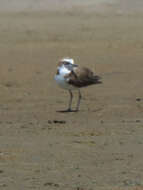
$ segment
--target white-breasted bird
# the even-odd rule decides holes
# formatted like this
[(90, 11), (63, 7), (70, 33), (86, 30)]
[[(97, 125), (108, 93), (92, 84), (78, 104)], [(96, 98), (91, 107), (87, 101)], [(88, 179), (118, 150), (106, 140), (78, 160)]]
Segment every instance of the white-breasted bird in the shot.
[(73, 59), (71, 58), (64, 58), (59, 61), (57, 69), (57, 72), (55, 76), (55, 79), (57, 83), (60, 87), (69, 91), (70, 96), (69, 105), (67, 110), (64, 111), (66, 112), (70, 112), (74, 110), (71, 109), (71, 108), (73, 96), (72, 90), (78, 90), (78, 99), (77, 103), (76, 108), (74, 111), (78, 111), (79, 110), (80, 102), (81, 98), (82, 98), (80, 90), (80, 88), (95, 84), (99, 84), (103, 82), (100, 81), (101, 78), (97, 75), (92, 72), (89, 68), (84, 67), (80, 67), (76, 64), (75, 64)]

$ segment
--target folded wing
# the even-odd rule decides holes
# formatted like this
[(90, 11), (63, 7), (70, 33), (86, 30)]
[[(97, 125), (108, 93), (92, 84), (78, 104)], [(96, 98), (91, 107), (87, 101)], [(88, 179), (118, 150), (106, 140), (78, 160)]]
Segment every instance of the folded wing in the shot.
[(68, 83), (76, 87), (84, 87), (94, 84), (96, 84), (103, 83), (99, 80), (101, 79), (98, 75), (94, 75), (93, 72), (89, 69), (85, 67), (81, 68), (75, 67), (77, 68), (74, 68), (68, 76), (67, 79)]

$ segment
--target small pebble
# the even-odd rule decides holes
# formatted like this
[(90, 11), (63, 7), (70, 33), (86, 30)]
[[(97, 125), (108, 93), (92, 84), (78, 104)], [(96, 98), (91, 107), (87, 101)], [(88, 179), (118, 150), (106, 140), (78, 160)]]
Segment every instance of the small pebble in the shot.
[(64, 120), (48, 120), (48, 124), (53, 124), (51, 123), (60, 124), (65, 124), (67, 122)]
[(65, 124), (66, 122), (67, 121), (61, 120), (53, 120), (53, 123)]
[(59, 187), (59, 184), (54, 183), (50, 182), (48, 182), (43, 185), (45, 186), (50, 186)]

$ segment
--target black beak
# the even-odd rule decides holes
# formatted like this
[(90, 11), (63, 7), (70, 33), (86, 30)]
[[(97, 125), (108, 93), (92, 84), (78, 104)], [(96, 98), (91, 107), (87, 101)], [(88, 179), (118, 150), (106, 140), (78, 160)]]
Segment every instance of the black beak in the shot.
[(73, 67), (78, 67), (78, 65), (77, 64), (73, 64)]

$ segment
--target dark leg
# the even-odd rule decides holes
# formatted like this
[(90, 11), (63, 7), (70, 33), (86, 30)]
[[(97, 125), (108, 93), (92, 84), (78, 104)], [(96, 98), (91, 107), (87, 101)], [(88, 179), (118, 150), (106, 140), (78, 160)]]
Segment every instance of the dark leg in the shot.
[(79, 90), (78, 93), (79, 91), (78, 96), (78, 100), (76, 108), (76, 111), (79, 111), (80, 102), (82, 97), (81, 95), (80, 88)]
[(72, 103), (73, 95), (71, 90), (69, 90), (70, 97), (69, 104), (67, 111), (71, 111), (71, 107)]

